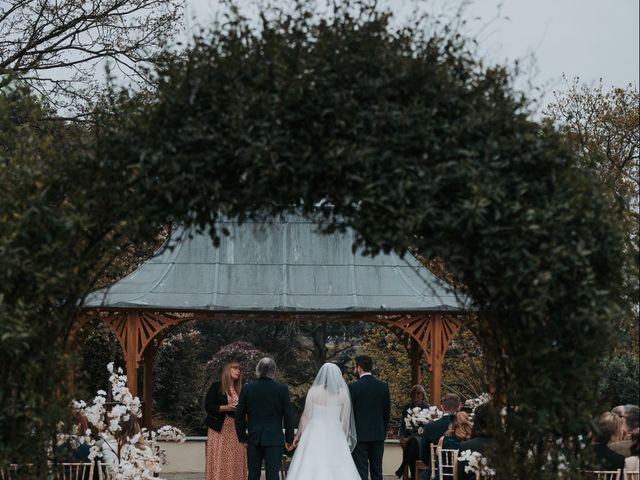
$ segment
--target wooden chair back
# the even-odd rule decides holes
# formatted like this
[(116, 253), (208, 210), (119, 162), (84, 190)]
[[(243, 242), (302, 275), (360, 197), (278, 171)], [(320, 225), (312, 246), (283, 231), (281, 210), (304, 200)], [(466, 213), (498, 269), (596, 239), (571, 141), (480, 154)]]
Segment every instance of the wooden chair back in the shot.
[(94, 468), (94, 463), (62, 463), (51, 466), (52, 474), (52, 479), (57, 480), (93, 480)]
[(458, 450), (454, 449), (447, 449), (437, 448), (438, 474), (438, 480), (456, 480), (457, 472), (457, 462)]
[(624, 474), (624, 480), (640, 480), (640, 471), (625, 471)]
[(0, 480), (12, 480), (17, 478), (21, 475), (32, 472), (34, 468), (34, 464), (11, 464), (3, 468), (0, 468)]
[(95, 464), (95, 470), (96, 470), (98, 474), (97, 476), (98, 480), (110, 480), (111, 476), (108, 470), (107, 465), (107, 464), (100, 462), (99, 462)]
[(433, 443), (430, 446), (430, 467), (431, 473), (430, 478), (432, 479), (436, 479), (437, 471), (437, 450), (438, 448), (437, 444)]
[(588, 470), (583, 472), (583, 478), (590, 480), (621, 480), (621, 470), (610, 471), (598, 470)]

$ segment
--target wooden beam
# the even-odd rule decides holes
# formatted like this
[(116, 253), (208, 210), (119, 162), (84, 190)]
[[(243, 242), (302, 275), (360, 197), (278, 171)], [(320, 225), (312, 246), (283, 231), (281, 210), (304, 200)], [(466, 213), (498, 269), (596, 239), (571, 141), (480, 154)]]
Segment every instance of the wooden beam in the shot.
[(413, 339), (411, 339), (410, 344), (410, 351), (411, 373), (411, 382), (412, 386), (421, 384), (422, 380), (422, 375), (420, 363), (420, 359), (422, 355), (421, 349), (419, 344)]
[(157, 349), (155, 342), (150, 342), (144, 352), (143, 359), (144, 359), (143, 376), (143, 426), (151, 430), (153, 421), (152, 415), (153, 395), (153, 387), (154, 383), (153, 370)]

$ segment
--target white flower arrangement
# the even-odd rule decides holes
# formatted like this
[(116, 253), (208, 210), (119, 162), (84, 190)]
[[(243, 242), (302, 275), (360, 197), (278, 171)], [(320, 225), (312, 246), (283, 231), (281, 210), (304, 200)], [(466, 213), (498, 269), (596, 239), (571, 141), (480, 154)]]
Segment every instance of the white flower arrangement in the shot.
[[(158, 447), (155, 440), (184, 442), (186, 438), (185, 434), (177, 428), (167, 425), (154, 432), (144, 429), (132, 437), (118, 450), (114, 437), (121, 428), (121, 422), (129, 420), (131, 416), (142, 417), (140, 398), (132, 396), (126, 385), (127, 379), (121, 368), (114, 369), (113, 363), (109, 363), (106, 368), (110, 373), (110, 380), (113, 400), (116, 404), (107, 410), (106, 405), (107, 395), (104, 390), (99, 390), (90, 405), (81, 400), (72, 402), (72, 408), (86, 417), (88, 422), (98, 431), (99, 440), (91, 436), (91, 431), (77, 432), (77, 427), (73, 428), (71, 434), (60, 433), (57, 438), (58, 446), (66, 442), (73, 446), (83, 443), (90, 445), (89, 461), (104, 457), (107, 452), (111, 457), (115, 456), (118, 461), (108, 466), (115, 480), (158, 479), (157, 474), (161, 470), (160, 465), (166, 463), (166, 453)], [(141, 439), (146, 439), (151, 446), (141, 446)]]
[(484, 477), (491, 477), (495, 476), (496, 471), (488, 466), (487, 458), (478, 452), (469, 450), (466, 450), (459, 453), (458, 460), (460, 462), (466, 461), (465, 472), (470, 473), (478, 474)]
[(464, 404), (465, 407), (472, 409), (472, 411), (476, 411), (474, 410), (481, 405), (485, 404), (490, 402), (490, 398), (488, 393), (483, 393), (479, 396), (480, 397), (467, 399)]
[(185, 435), (182, 431), (175, 427), (169, 425), (165, 425), (156, 431), (151, 433), (155, 440), (160, 441), (168, 441), (173, 442), (184, 443), (186, 439)]
[(436, 407), (432, 406), (424, 409), (417, 407), (407, 409), (407, 412), (404, 418), (405, 425), (407, 429), (414, 430), (419, 434), (423, 434), (423, 427), (427, 424), (439, 419), (445, 414)]

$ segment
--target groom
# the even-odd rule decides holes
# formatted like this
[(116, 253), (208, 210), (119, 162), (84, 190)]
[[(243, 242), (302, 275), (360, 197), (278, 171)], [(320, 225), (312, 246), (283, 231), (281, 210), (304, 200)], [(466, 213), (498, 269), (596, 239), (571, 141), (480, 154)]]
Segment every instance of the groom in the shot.
[(354, 372), (360, 379), (349, 385), (356, 428), (357, 443), (352, 453), (354, 462), (362, 480), (367, 480), (369, 469), (372, 480), (382, 480), (382, 461), (384, 450), (384, 444), (390, 416), (390, 397), (388, 385), (372, 376), (373, 362), (370, 356), (362, 355), (355, 358)]
[[(248, 480), (260, 480), (263, 459), (265, 463), (266, 480), (277, 480), (282, 456), (285, 448), (289, 450), (294, 437), (292, 413), (288, 387), (273, 380), (276, 370), (276, 363), (272, 358), (266, 357), (260, 360), (256, 368), (257, 380), (246, 385), (242, 389), (235, 414), (235, 420), (236, 430), (239, 441), (247, 446)], [(283, 422), (285, 431), (283, 436)]]

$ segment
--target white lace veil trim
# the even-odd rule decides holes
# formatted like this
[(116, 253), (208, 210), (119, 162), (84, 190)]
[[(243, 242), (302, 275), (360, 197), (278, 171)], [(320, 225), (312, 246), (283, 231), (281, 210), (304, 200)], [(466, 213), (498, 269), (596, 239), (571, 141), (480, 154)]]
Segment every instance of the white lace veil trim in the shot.
[(320, 369), (308, 393), (306, 398), (304, 411), (300, 421), (299, 428), (302, 434), (307, 423), (308, 419), (312, 418), (314, 408), (319, 405), (330, 407), (337, 407), (339, 414), (339, 420), (351, 451), (354, 449), (357, 441), (353, 411), (348, 387), (338, 366), (332, 363), (325, 363)]

